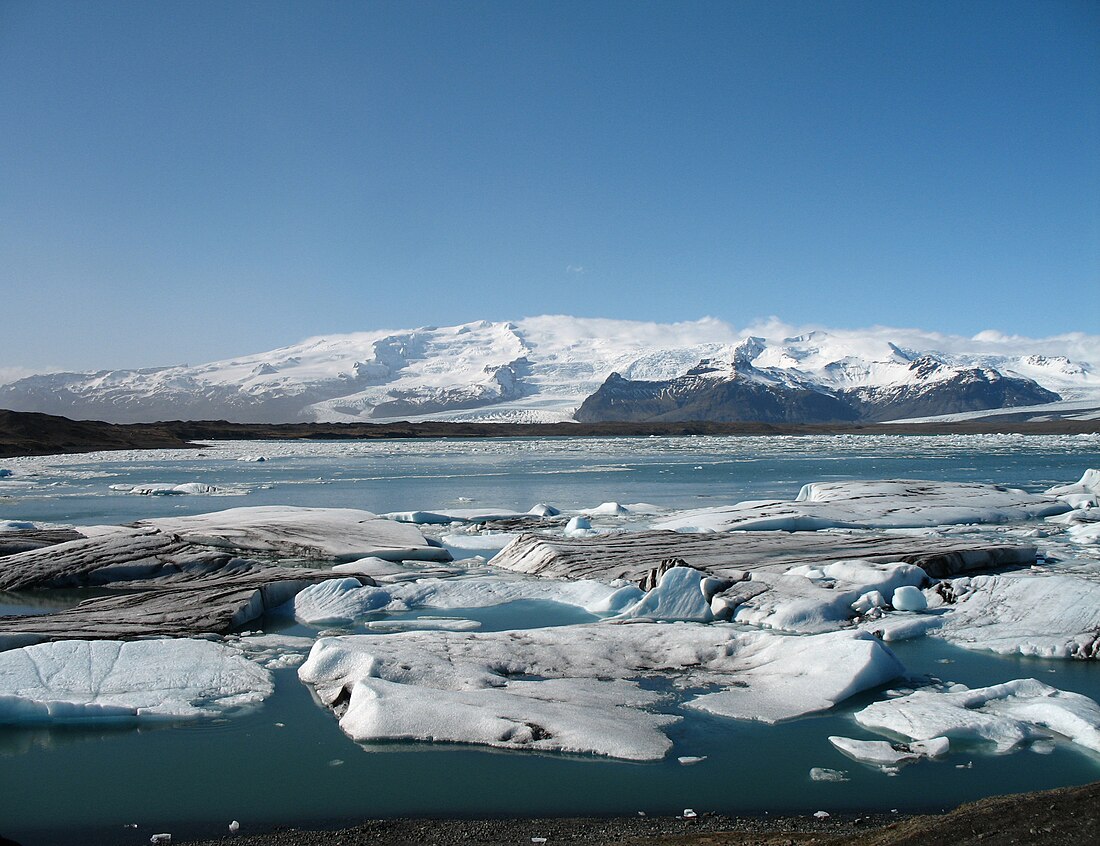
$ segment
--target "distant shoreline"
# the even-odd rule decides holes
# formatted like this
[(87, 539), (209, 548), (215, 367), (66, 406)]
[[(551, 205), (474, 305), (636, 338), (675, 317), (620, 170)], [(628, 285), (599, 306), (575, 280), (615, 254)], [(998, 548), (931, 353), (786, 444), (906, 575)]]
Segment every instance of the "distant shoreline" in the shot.
[(112, 424), (99, 421), (83, 421), (37, 413), (0, 410), (0, 458), (130, 449), (195, 448), (194, 441), (243, 440), (363, 440), (469, 438), (749, 436), (1025, 434), (1029, 435), (1100, 434), (1100, 420), (1057, 420), (1037, 422), (1013, 420), (1011, 413), (994, 420), (927, 423), (823, 424), (775, 424), (751, 422), (580, 423), (553, 423), (537, 424), (440, 422), (259, 424), (218, 421), (174, 421), (150, 423)]

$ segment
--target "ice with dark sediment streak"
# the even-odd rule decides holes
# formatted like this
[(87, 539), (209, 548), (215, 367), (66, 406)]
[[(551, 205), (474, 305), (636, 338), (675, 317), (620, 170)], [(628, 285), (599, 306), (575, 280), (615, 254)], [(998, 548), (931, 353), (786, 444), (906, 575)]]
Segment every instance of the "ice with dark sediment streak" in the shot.
[(0, 723), (7, 724), (186, 719), (216, 716), (240, 707), (257, 704), (274, 691), (270, 673), (228, 646), (204, 640), (173, 640), (103, 641), (66, 641), (28, 646), (0, 653)]
[(1070, 505), (1052, 496), (1037, 496), (1024, 491), (990, 484), (906, 480), (838, 481), (805, 484), (794, 501), (746, 501), (732, 505), (690, 510), (657, 522), (654, 527), (687, 532), (704, 531), (811, 531), (830, 528), (874, 529), (922, 528), (955, 524), (997, 523), (1046, 517), (1070, 511)]
[(485, 633), (427, 632), (321, 638), (298, 673), (341, 718), (342, 730), (358, 741), (409, 739), (479, 743), (504, 748), (583, 752), (629, 759), (662, 758), (670, 746), (661, 729), (674, 719), (648, 709), (658, 701), (672, 696), (640, 688), (638, 679), (663, 679), (680, 688), (714, 686), (719, 692), (689, 697), (686, 705), (726, 717), (774, 721), (826, 709), (850, 695), (881, 685), (903, 672), (903, 666), (881, 642), (853, 631), (792, 638), (761, 632), (744, 632), (727, 625), (680, 623), (599, 624)]

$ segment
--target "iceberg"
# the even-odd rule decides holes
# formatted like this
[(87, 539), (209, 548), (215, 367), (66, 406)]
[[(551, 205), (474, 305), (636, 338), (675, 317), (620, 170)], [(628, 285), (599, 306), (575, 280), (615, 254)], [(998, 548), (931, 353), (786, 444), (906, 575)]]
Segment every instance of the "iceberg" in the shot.
[(1008, 752), (1025, 743), (1057, 734), (1084, 748), (1100, 753), (1100, 706), (1093, 700), (1080, 694), (1060, 690), (1033, 679), (1020, 679), (993, 686), (971, 689), (956, 684), (947, 690), (923, 689), (899, 698), (874, 703), (855, 715), (858, 724), (877, 732), (894, 734), (914, 740), (927, 740), (942, 736), (954, 740), (992, 743), (997, 753)]
[(0, 724), (79, 722), (155, 719), (190, 719), (217, 716), (241, 707), (257, 704), (274, 691), (270, 673), (229, 647), (206, 640), (177, 640), (101, 641), (64, 641), (27, 646), (0, 653)]
[(1052, 496), (1065, 502), (1076, 509), (1096, 508), (1100, 506), (1100, 469), (1088, 469), (1083, 474), (1080, 480), (1073, 484), (1051, 487), (1045, 492), (1047, 496)]
[(1057, 498), (1032, 495), (1021, 490), (988, 484), (904, 480), (819, 482), (804, 485), (794, 501), (747, 501), (731, 505), (685, 511), (654, 524), (654, 528), (688, 532), (770, 531), (813, 531), (831, 528), (876, 529), (924, 528), (955, 524), (1000, 523), (1047, 517), (1070, 511), (1070, 506)]
[(1096, 658), (1100, 653), (1100, 579), (1083, 574), (1018, 575), (1014, 573), (963, 577), (939, 584), (929, 595), (946, 602), (938, 627), (931, 633), (964, 648), (1051, 658)]
[[(794, 638), (762, 632), (746, 633), (725, 625), (638, 622), (480, 633), (433, 631), (320, 638), (299, 670), (300, 679), (313, 687), (321, 701), (336, 711), (345, 732), (359, 740), (402, 738), (468, 740), (506, 747), (595, 753), (636, 760), (662, 758), (669, 746), (656, 734), (671, 718), (646, 710), (665, 696), (637, 686), (640, 678), (665, 678), (681, 688), (716, 686), (723, 691), (690, 698), (686, 705), (724, 716), (774, 721), (828, 708), (846, 696), (882, 684), (904, 671), (888, 648), (869, 636), (852, 632)], [(400, 703), (400, 713), (381, 714), (385, 703)]]

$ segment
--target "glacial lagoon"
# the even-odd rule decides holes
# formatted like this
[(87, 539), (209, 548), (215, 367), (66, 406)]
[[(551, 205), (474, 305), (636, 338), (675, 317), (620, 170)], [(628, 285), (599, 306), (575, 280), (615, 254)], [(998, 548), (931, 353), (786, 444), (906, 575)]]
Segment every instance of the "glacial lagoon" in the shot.
[[(993, 755), (988, 743), (952, 743), (950, 754), (887, 772), (847, 758), (829, 743), (828, 736), (882, 739), (855, 722), (853, 714), (883, 696), (888, 684), (855, 695), (832, 710), (772, 725), (723, 718), (688, 708), (675, 695), (656, 706), (684, 719), (665, 728), (673, 748), (661, 761), (628, 762), (596, 756), (410, 742), (353, 743), (292, 667), (273, 669), (275, 693), (260, 705), (217, 719), (178, 723), (0, 726), (0, 833), (28, 845), (64, 842), (145, 843), (152, 832), (171, 831), (176, 838), (220, 835), (235, 818), (244, 832), (280, 824), (326, 826), (377, 816), (676, 814), (686, 807), (724, 812), (917, 811), (943, 808), (991, 794), (1083, 783), (1100, 778), (1100, 755), (1062, 740), (1033, 743), (1009, 754)], [(78, 527), (202, 513), (240, 506), (284, 505), (365, 509), (377, 513), (469, 509), (525, 511), (537, 503), (549, 503), (567, 514), (618, 501), (627, 513), (592, 516), (595, 530), (641, 529), (678, 511), (750, 500), (793, 500), (804, 483), (880, 479), (918, 479), (996, 484), (1036, 493), (1076, 481), (1089, 467), (1100, 467), (1100, 436), (678, 438), (218, 443), (197, 449), (12, 459), (0, 463), (13, 474), (0, 480), (0, 520)], [(997, 655), (925, 637), (888, 643), (910, 676), (891, 685), (910, 688), (933, 679), (979, 687), (1029, 677), (1100, 701), (1100, 671), (1094, 661)], [(577, 606), (544, 599), (524, 599), (496, 605), (373, 612), (346, 631), (370, 633), (361, 623), (447, 617), (480, 622), (479, 632), (579, 625), (600, 619)], [(1074, 543), (1039, 519), (947, 530), (1037, 544), (1055, 567), (1100, 579), (1100, 550)], [(291, 637), (316, 637), (325, 629), (272, 613), (243, 627)], [(76, 600), (77, 595), (1, 596), (3, 614), (35, 613)], [(477, 540), (469, 527), (423, 525), (429, 537), (469, 536), (456, 558), (477, 552)], [(195, 484), (215, 489), (205, 494), (128, 494), (127, 488)], [(812, 767), (842, 771), (844, 781), (812, 780)], [(461, 559), (476, 570), (480, 559)]]

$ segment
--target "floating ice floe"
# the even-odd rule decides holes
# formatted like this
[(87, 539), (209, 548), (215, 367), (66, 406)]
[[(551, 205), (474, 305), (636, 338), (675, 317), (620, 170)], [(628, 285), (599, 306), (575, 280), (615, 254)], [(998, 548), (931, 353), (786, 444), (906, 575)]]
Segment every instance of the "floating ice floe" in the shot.
[(108, 486), (112, 490), (121, 493), (146, 496), (203, 495), (239, 495), (247, 493), (246, 489), (237, 487), (233, 488), (220, 488), (216, 486), (202, 483), (193, 482), (180, 484), (159, 484), (161, 483), (132, 485), (122, 484), (115, 484)]
[(857, 722), (869, 729), (918, 740), (946, 737), (953, 741), (992, 743), (997, 753), (1008, 752), (1026, 742), (1048, 738), (1054, 733), (1092, 751), (1100, 752), (1100, 706), (1093, 700), (1080, 694), (1059, 690), (1034, 679), (1020, 679), (989, 687), (969, 689), (957, 684), (948, 690), (922, 689), (902, 697), (874, 703), (855, 715)]
[(339, 716), (342, 729), (357, 741), (407, 739), (479, 743), (506, 748), (583, 752), (637, 760), (662, 758), (671, 746), (662, 729), (677, 718), (646, 710), (669, 696), (637, 686), (639, 677), (663, 677), (682, 687), (717, 686), (725, 690), (690, 699), (687, 704), (719, 715), (773, 721), (828, 708), (844, 697), (884, 683), (904, 670), (889, 650), (871, 637), (849, 632), (791, 639), (767, 633), (746, 633), (721, 625), (635, 623), (630, 625), (599, 624), (487, 633), (426, 632), (321, 638), (298, 673)]
[(810, 780), (820, 782), (845, 782), (850, 781), (847, 771), (826, 768), (814, 767), (809, 770)]
[(64, 641), (28, 646), (0, 653), (0, 724), (111, 721), (141, 719), (187, 719), (215, 716), (239, 707), (257, 704), (273, 692), (271, 674), (233, 649), (207, 640), (179, 640), (99, 641)]
[(296, 620), (311, 625), (338, 625), (352, 623), (370, 612), (379, 610), (391, 602), (392, 596), (387, 590), (377, 587), (365, 587), (357, 578), (349, 578), (327, 580), (308, 587), (297, 593), (290, 602)]
[(402, 511), (385, 513), (381, 516), (387, 519), (405, 523), (426, 524), (477, 523), (496, 520), (530, 517), (534, 515), (529, 512), (524, 512), (503, 508), (459, 508), (437, 511)]
[(950, 747), (950, 740), (944, 736), (908, 743), (894, 743), (876, 740), (860, 740), (832, 735), (828, 739), (833, 746), (854, 760), (882, 768), (894, 768), (926, 758), (937, 758), (947, 754)]
[(1052, 487), (1045, 492), (1047, 496), (1053, 496), (1065, 502), (1076, 509), (1083, 509), (1100, 507), (1100, 469), (1087, 469), (1077, 483)]
[(999, 523), (1052, 516), (1068, 511), (1071, 506), (1058, 499), (1033, 495), (1020, 490), (985, 484), (925, 481), (892, 480), (888, 481), (852, 481), (806, 484), (794, 501), (748, 501), (731, 505), (685, 511), (654, 524), (655, 528), (689, 532), (706, 531), (811, 531), (829, 528), (877, 529), (922, 528), (954, 524)]
[(965, 648), (987, 650), (999, 653), (1062, 658), (1096, 658), (1100, 652), (1100, 579), (1078, 574), (1029, 575), (1009, 573), (958, 578), (941, 584), (928, 594), (936, 601), (946, 602), (932, 634)]

